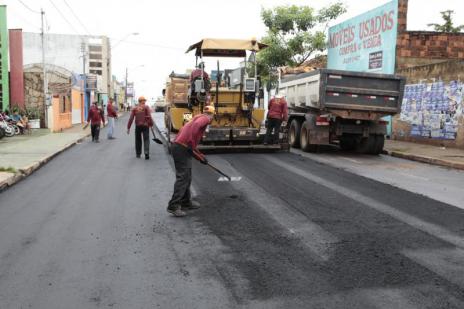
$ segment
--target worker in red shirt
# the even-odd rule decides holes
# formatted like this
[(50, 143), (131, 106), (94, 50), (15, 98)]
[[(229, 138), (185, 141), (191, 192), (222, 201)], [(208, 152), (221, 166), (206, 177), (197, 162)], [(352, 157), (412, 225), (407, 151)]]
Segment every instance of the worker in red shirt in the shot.
[(107, 138), (110, 139), (114, 139), (113, 134), (114, 130), (115, 120), (118, 116), (116, 111), (113, 105), (113, 99), (110, 98), (107, 105), (107, 117), (108, 121)]
[(141, 96), (138, 100), (138, 105), (132, 109), (130, 117), (127, 126), (127, 134), (129, 134), (131, 126), (135, 118), (135, 143), (136, 157), (140, 158), (141, 154), (142, 142), (142, 137), (143, 135), (143, 140), (145, 159), (148, 160), (149, 158), (149, 145), (150, 141), (149, 136), (149, 128), (153, 126), (154, 122), (151, 116), (151, 112), (150, 108), (146, 105), (146, 101), (145, 97)]
[(197, 149), (197, 147), (207, 127), (212, 121), (215, 111), (213, 106), (205, 106), (202, 114), (196, 116), (181, 129), (171, 147), (171, 151), (174, 161), (176, 173), (176, 180), (174, 186), (174, 192), (167, 208), (167, 211), (177, 217), (182, 217), (186, 215), (182, 209), (186, 210), (198, 208), (199, 204), (191, 200), (190, 188), (192, 176), (192, 156), (203, 164), (208, 164), (206, 157)]
[(279, 142), (279, 134), (282, 123), (288, 121), (288, 106), (285, 98), (285, 93), (278, 93), (274, 98), (269, 101), (267, 119), (267, 129), (266, 134), (264, 140), (264, 145), (271, 144), (275, 144)]
[(97, 103), (98, 102), (93, 102), (89, 110), (88, 115), (87, 123), (85, 127), (90, 123), (91, 127), (91, 131), (92, 141), (93, 142), (99, 143), (99, 139), (100, 127), (103, 122), (103, 126), (104, 124), (104, 116), (101, 109), (98, 108)]

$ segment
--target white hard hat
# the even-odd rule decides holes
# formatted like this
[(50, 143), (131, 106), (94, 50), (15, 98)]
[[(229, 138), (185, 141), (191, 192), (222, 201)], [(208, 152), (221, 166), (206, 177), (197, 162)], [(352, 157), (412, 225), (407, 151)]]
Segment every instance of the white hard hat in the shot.
[(280, 92), (276, 94), (275, 97), (275, 98), (280, 99), (285, 97), (285, 92)]

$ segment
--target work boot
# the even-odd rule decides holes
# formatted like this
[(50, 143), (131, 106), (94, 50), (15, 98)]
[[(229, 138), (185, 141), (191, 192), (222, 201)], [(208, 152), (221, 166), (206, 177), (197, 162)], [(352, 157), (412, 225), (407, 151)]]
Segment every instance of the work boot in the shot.
[(176, 217), (183, 217), (187, 214), (183, 211), (182, 211), (180, 207), (178, 207), (175, 209), (169, 207), (167, 208), (167, 212), (168, 212), (172, 214)]
[(189, 203), (182, 205), (181, 209), (184, 210), (192, 210), (197, 209), (201, 207), (200, 203), (197, 201), (190, 201)]
[(149, 160), (149, 154), (145, 154), (145, 160)]
[(142, 155), (138, 154), (137, 153), (136, 158), (140, 158), (141, 156)]

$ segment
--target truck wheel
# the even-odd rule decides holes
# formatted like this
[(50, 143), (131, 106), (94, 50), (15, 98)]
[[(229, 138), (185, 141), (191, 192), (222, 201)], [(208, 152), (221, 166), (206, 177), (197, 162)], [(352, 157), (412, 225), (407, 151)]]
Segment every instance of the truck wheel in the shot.
[(291, 147), (298, 148), (300, 147), (300, 138), (301, 124), (297, 119), (293, 119), (290, 125), (289, 134), (289, 143)]
[(308, 122), (304, 121), (300, 131), (300, 145), (302, 150), (306, 152), (316, 152), (318, 148), (318, 145), (310, 144), (310, 127)]
[(375, 135), (375, 148), (372, 154), (377, 155), (381, 154), (383, 150), (384, 147), (385, 137), (384, 135)]
[(357, 153), (364, 154), (371, 154), (375, 151), (376, 141), (375, 135), (370, 135), (367, 137), (360, 137), (357, 141), (355, 150)]
[(357, 141), (356, 136), (347, 134), (345, 134), (340, 137), (340, 148), (345, 151), (353, 151), (356, 147), (356, 143)]

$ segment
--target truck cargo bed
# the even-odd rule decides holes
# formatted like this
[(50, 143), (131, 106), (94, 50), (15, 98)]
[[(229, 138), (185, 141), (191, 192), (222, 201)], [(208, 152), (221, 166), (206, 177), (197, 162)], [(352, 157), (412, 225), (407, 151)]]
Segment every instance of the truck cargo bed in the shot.
[(281, 80), (279, 87), (279, 91), (286, 90), (287, 100), (291, 109), (302, 110), (306, 109), (331, 110), (344, 110), (370, 112), (377, 112), (386, 115), (392, 115), (398, 113), (401, 109), (401, 105), (405, 80), (403, 77), (393, 75), (335, 70), (324, 69), (320, 69), (312, 72), (287, 76)]

